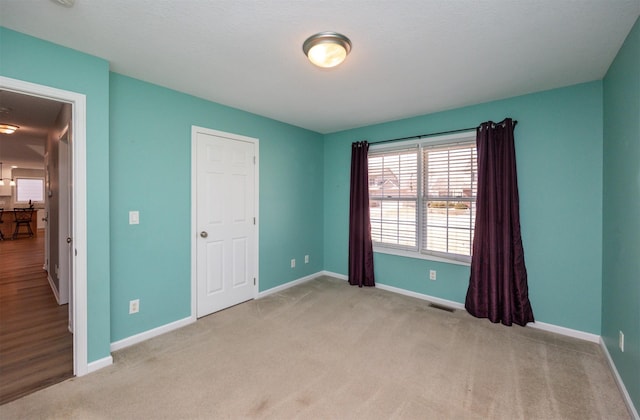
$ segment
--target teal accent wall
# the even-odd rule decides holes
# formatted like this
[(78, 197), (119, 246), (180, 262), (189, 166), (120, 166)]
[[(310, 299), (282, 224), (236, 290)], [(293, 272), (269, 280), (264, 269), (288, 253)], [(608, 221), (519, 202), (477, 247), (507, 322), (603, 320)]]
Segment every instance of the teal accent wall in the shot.
[(87, 207), (87, 278), (88, 330), (88, 362), (95, 361), (110, 356), (110, 308), (109, 281), (110, 277), (109, 232), (109, 64), (105, 60), (63, 47), (4, 28), (0, 26), (0, 72), (2, 76), (79, 93), (86, 95), (87, 117), (86, 161)]
[[(603, 210), (602, 337), (635, 406), (640, 409), (640, 21), (638, 19), (604, 78), (604, 143)], [(625, 351), (621, 352), (618, 346), (618, 331), (623, 331), (625, 338)]]
[[(602, 81), (588, 83), (407, 119), (325, 135), (325, 270), (347, 275), (350, 145), (353, 141), (366, 140), (372, 142), (421, 134), (474, 127), (487, 120), (499, 121), (509, 116), (519, 121), (515, 131), (522, 232), (529, 283), (530, 298), (537, 321), (600, 335), (601, 324), (602, 178)], [(469, 267), (376, 253), (375, 258), (377, 282), (457, 302), (464, 303), (469, 277)], [(429, 269), (438, 270), (438, 281), (428, 281)]]
[[(251, 137), (259, 139), (260, 202), (259, 207), (259, 284), (262, 291), (323, 270), (323, 137), (319, 134), (111, 72), (110, 78), (111, 250), (111, 341), (116, 341), (190, 316), (191, 282), (191, 192), (191, 129), (193, 125)], [(128, 225), (129, 210), (140, 210), (140, 225)], [(128, 304), (131, 299), (140, 299), (140, 313), (128, 315)], [(289, 268), (291, 258), (297, 259), (296, 269)], [(304, 257), (310, 254), (310, 264), (304, 264)]]

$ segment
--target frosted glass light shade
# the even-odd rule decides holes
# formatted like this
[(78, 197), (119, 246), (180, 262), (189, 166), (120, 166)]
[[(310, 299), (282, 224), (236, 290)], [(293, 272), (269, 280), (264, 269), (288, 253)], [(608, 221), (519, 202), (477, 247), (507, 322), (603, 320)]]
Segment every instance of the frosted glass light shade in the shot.
[(19, 127), (15, 125), (9, 124), (0, 123), (0, 133), (5, 134), (13, 134)]
[(351, 43), (349, 39), (343, 35), (333, 32), (321, 32), (310, 37), (303, 43), (303, 51), (310, 61), (315, 65), (319, 67), (328, 68), (335, 67), (344, 61), (351, 49)]

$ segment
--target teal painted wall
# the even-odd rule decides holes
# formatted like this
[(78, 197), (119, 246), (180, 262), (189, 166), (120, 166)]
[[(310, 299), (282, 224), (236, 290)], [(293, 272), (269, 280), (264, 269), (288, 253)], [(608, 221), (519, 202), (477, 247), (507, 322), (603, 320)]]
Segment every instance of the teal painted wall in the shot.
[[(110, 83), (110, 101), (111, 285), (111, 340), (116, 341), (189, 316), (191, 293), (190, 237), (191, 197), (191, 126), (195, 125), (259, 139), (260, 198), (259, 211), (260, 291), (265, 290), (323, 270), (323, 139), (320, 134), (224, 106), (111, 72)], [(129, 210), (140, 210), (140, 225), (128, 225)], [(140, 299), (140, 313), (128, 315), (128, 304), (131, 299)], [(297, 259), (296, 269), (289, 268), (291, 258)], [(304, 264), (304, 254), (310, 255), (310, 264)]]
[[(537, 320), (596, 334), (601, 333), (635, 403), (639, 405), (640, 316), (638, 283), (640, 244), (637, 214), (640, 210), (639, 27), (637, 22), (603, 82), (595, 82), (326, 135), (322, 135), (109, 72), (107, 61), (0, 27), (0, 75), (85, 94), (87, 98), (88, 346), (90, 362), (109, 356), (109, 343), (188, 316), (190, 296), (189, 226), (190, 208), (190, 129), (194, 125), (260, 138), (260, 288), (261, 292), (324, 269), (343, 274), (347, 272), (347, 229), (350, 142), (365, 139), (372, 141), (475, 126), (484, 120), (519, 119), (516, 133), (523, 239), (529, 276), (530, 295)], [(469, 267), (387, 255), (375, 254), (378, 282), (463, 303), (469, 276)], [(141, 298), (141, 311), (135, 318), (126, 313), (129, 299)], [(131, 227), (127, 222), (129, 209), (141, 211), (141, 225)], [(617, 330), (626, 332), (626, 352), (617, 352)], [(436, 283), (426, 280), (429, 268), (439, 271)], [(312, 255), (310, 265), (301, 264), (304, 254)], [(289, 268), (289, 259), (297, 258), (297, 269)]]
[(0, 27), (0, 72), (2, 76), (79, 93), (86, 95), (87, 117), (86, 161), (87, 207), (87, 257), (88, 351), (88, 362), (95, 361), (110, 355), (110, 318), (109, 285), (110, 274), (109, 253), (109, 64), (104, 60)]
[[(608, 71), (604, 81), (604, 181), (603, 208), (602, 337), (636, 408), (640, 408), (640, 21), (638, 19)], [(623, 331), (625, 335), (625, 352), (620, 352), (618, 345), (618, 331)]]
[[(602, 176), (602, 81), (587, 83), (398, 121), (330, 134), (325, 137), (325, 270), (347, 274), (347, 262), (350, 148), (351, 142), (361, 140), (373, 142), (389, 139), (476, 126), (487, 120), (499, 121), (508, 116), (519, 121), (515, 131), (523, 242), (528, 273), (530, 297), (536, 320), (599, 335), (601, 324)], [(381, 254), (375, 254), (377, 282), (462, 303), (468, 286), (469, 267)], [(438, 270), (438, 281), (428, 281), (429, 269)]]

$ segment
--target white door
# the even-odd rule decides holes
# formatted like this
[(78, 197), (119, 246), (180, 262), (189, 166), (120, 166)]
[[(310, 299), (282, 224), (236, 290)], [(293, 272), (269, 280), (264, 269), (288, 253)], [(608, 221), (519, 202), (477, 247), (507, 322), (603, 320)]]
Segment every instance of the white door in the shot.
[[(68, 128), (58, 141), (58, 165), (59, 171), (58, 175), (59, 185), (58, 216), (58, 247), (59, 259), (58, 263), (59, 295), (59, 304), (66, 304), (70, 302), (70, 288), (72, 276), (72, 235), (71, 231), (72, 225), (72, 205), (71, 201), (72, 193), (71, 152), (72, 150), (71, 139)], [(72, 330), (71, 326), (72, 315), (71, 310), (73, 305), (69, 305), (69, 311), (70, 329)]]
[(49, 264), (50, 254), (50, 235), (49, 220), (48, 220), (50, 212), (50, 184), (49, 161), (49, 152), (46, 152), (44, 156), (45, 160), (44, 162), (45, 168), (45, 215), (43, 219), (44, 223), (45, 237), (44, 264), (43, 269), (48, 272), (48, 276), (51, 277), (51, 268)]
[(72, 121), (69, 121), (69, 125), (59, 142), (59, 188), (60, 192), (59, 203), (59, 238), (64, 239), (64, 243), (60, 242), (59, 250), (60, 266), (60, 284), (61, 294), (69, 304), (68, 309), (69, 331), (73, 332), (73, 322), (74, 318), (73, 307), (73, 278), (75, 274), (73, 271), (73, 252), (74, 248), (73, 237), (73, 144)]
[(257, 144), (255, 140), (201, 129), (195, 132), (195, 186), (196, 224), (196, 234), (197, 317), (201, 317), (251, 299), (255, 297), (257, 270), (256, 179), (256, 154)]

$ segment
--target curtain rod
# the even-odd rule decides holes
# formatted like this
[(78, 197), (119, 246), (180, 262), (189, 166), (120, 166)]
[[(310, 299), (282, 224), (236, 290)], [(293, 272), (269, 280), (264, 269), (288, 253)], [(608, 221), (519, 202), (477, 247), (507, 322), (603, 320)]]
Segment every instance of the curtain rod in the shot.
[[(468, 131), (475, 130), (479, 127), (469, 127), (471, 128), (466, 128), (447, 131), (424, 134), (386, 140), (375, 142), (371, 142), (370, 145), (379, 144), (414, 139), (418, 139), (440, 135), (450, 134)], [(515, 127), (519, 121), (513, 119), (513, 126)], [(505, 120), (494, 124), (498, 125), (503, 124)]]

